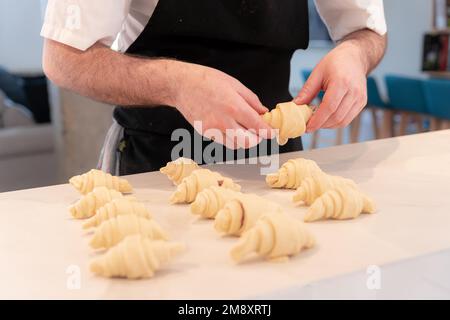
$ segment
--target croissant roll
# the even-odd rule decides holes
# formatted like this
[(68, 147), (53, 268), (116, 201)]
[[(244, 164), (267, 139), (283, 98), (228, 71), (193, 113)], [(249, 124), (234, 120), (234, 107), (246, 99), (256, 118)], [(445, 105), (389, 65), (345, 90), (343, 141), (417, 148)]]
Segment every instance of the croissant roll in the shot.
[(120, 215), (134, 214), (143, 218), (149, 219), (153, 216), (145, 205), (139, 202), (130, 200), (125, 198), (119, 198), (115, 199), (101, 207), (96, 211), (95, 215), (88, 220), (83, 226), (84, 229), (88, 229), (90, 228), (99, 226), (103, 222)]
[(216, 215), (218, 211), (224, 207), (225, 203), (237, 197), (242, 193), (229, 189), (222, 187), (212, 186), (199, 192), (194, 201), (191, 205), (191, 212), (194, 214), (200, 215), (201, 217), (209, 219), (213, 219)]
[(277, 104), (276, 108), (264, 114), (263, 117), (264, 121), (273, 128), (279, 130), (277, 139), (280, 146), (287, 143), (288, 139), (298, 137), (304, 134), (306, 130), (306, 125), (312, 114), (312, 109), (306, 105), (297, 105), (293, 102), (287, 102), (283, 103)]
[(164, 174), (176, 185), (180, 184), (183, 179), (191, 174), (195, 170), (200, 169), (197, 163), (190, 159), (181, 157), (176, 160), (171, 162), (168, 162), (167, 165), (161, 168), (160, 172)]
[(136, 215), (121, 215), (103, 222), (96, 230), (93, 237), (90, 242), (91, 247), (95, 249), (104, 248), (109, 248), (118, 243), (127, 236), (135, 234), (140, 234), (155, 240), (167, 240), (168, 238), (166, 233), (155, 221), (140, 217)]
[(341, 177), (324, 174), (313, 178), (307, 178), (303, 180), (301, 184), (297, 189), (293, 197), (293, 202), (298, 202), (303, 201), (306, 205), (310, 205), (320, 196), (327, 191), (334, 188), (341, 186), (348, 186), (353, 188), (358, 189), (358, 188), (354, 181)]
[(295, 189), (299, 187), (302, 181), (306, 178), (319, 176), (325, 174), (314, 161), (306, 159), (300, 158), (292, 159), (285, 162), (277, 172), (266, 176), (266, 182), (270, 187), (274, 188), (278, 188)]
[(240, 262), (251, 253), (255, 253), (259, 256), (268, 259), (284, 259), (297, 254), (305, 248), (310, 248), (314, 246), (315, 240), (305, 227), (303, 223), (282, 213), (270, 213), (262, 215), (255, 226), (243, 234), (238, 243), (232, 249), (230, 253), (232, 258), (236, 262)]
[(100, 170), (93, 169), (88, 172), (81, 175), (73, 176), (75, 177), (70, 178), (69, 183), (82, 194), (86, 194), (94, 190), (94, 188), (103, 186), (109, 189), (113, 189), (122, 193), (131, 193), (133, 190), (131, 184), (125, 179), (119, 177), (113, 176)]
[[(95, 215), (96, 211), (101, 207), (114, 199), (124, 198), (123, 194), (115, 190), (104, 187), (98, 187), (83, 197), (77, 202), (69, 208), (69, 210), (75, 219), (82, 219), (89, 218)], [(134, 199), (133, 197), (128, 199)]]
[(260, 216), (261, 216), (266, 212), (281, 212), (280, 206), (259, 196), (251, 194), (243, 194), (235, 199), (228, 201), (222, 209), (217, 213), (214, 226), (218, 232), (228, 235), (239, 236), (255, 225)]
[(236, 191), (240, 191), (240, 186), (234, 183), (232, 179), (224, 177), (218, 172), (214, 172), (208, 169), (199, 169), (192, 172), (191, 175), (183, 179), (183, 181), (177, 186), (177, 190), (175, 192), (171, 197), (171, 203), (192, 203), (195, 199), (198, 193), (203, 190), (211, 186), (219, 186), (230, 189)]
[(92, 262), (90, 268), (92, 272), (100, 276), (107, 277), (118, 277), (131, 279), (148, 278), (153, 277), (158, 269), (159, 270), (167, 264), (178, 254), (184, 250), (184, 244), (172, 242), (167, 242), (159, 240), (151, 240), (150, 238), (140, 235), (132, 235), (127, 237), (117, 245), (107, 251), (107, 253)]
[(329, 190), (315, 200), (308, 210), (304, 218), (305, 221), (309, 222), (324, 219), (337, 219), (341, 220), (346, 219), (352, 219), (357, 217), (362, 213), (374, 213), (376, 209), (373, 201), (366, 195), (354, 188), (343, 185), (330, 190)]

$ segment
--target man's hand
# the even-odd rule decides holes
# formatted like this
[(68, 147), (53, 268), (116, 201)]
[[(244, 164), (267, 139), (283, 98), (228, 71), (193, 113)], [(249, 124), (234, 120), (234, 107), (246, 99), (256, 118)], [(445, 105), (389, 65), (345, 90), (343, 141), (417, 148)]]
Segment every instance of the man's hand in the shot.
[(311, 118), (307, 126), (307, 132), (312, 132), (322, 128), (342, 128), (348, 125), (367, 104), (367, 96), (366, 79), (367, 75), (379, 62), (384, 54), (387, 39), (369, 30), (360, 30), (347, 36), (319, 62), (294, 101), (298, 104), (309, 104), (316, 97), (320, 90), (324, 90), (325, 94), (318, 109)]

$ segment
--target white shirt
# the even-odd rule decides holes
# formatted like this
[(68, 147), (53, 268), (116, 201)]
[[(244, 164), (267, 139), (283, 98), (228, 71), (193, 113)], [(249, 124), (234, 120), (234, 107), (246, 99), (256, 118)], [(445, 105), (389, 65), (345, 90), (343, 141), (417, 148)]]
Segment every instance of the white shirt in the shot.
[[(134, 42), (145, 27), (150, 19), (159, 0), (49, 0), (41, 33), (42, 36), (84, 51), (98, 41), (110, 47), (116, 41), (118, 51), (124, 52)], [(387, 29), (384, 15), (383, 0), (341, 0), (337, 1), (325, 0), (315, 0), (318, 11), (328, 28), (331, 38), (336, 41), (341, 39), (349, 33), (366, 28), (370, 29), (381, 35), (385, 34)]]

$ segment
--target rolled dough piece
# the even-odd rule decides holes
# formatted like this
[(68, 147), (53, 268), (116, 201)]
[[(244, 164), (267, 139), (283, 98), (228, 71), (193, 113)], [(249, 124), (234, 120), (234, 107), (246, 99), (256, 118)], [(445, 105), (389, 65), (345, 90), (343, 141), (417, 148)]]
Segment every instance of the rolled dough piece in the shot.
[(131, 193), (133, 189), (130, 183), (125, 179), (119, 177), (113, 176), (100, 170), (93, 169), (88, 172), (81, 175), (73, 176), (75, 177), (70, 178), (69, 183), (82, 194), (86, 194), (92, 191), (97, 187), (103, 186), (123, 193)]
[(236, 245), (232, 249), (230, 253), (232, 258), (236, 262), (240, 262), (251, 253), (255, 253), (259, 256), (267, 259), (274, 260), (286, 259), (290, 256), (296, 255), (305, 248), (310, 248), (314, 246), (315, 242), (314, 238), (305, 227), (303, 223), (298, 220), (281, 213), (267, 213), (260, 217), (255, 226), (245, 233), (242, 236)]
[(349, 186), (342, 185), (327, 191), (313, 202), (313, 203), (309, 208), (303, 220), (309, 222), (324, 219), (337, 219), (341, 220), (346, 219), (352, 219), (357, 217), (362, 213), (374, 213), (376, 209), (373, 200), (358, 190)]
[(234, 183), (232, 179), (224, 177), (218, 172), (214, 172), (208, 169), (199, 169), (192, 172), (191, 175), (183, 179), (183, 181), (177, 186), (177, 190), (175, 192), (171, 197), (171, 203), (192, 203), (195, 199), (198, 193), (208, 187), (213, 186), (219, 186), (230, 189), (236, 191), (240, 191), (240, 186)]
[(306, 178), (319, 176), (325, 174), (314, 161), (302, 158), (298, 158), (289, 160), (283, 164), (279, 170), (275, 173), (269, 174), (266, 177), (266, 182), (270, 187), (274, 188), (278, 188), (295, 189), (299, 187), (302, 181)]
[(164, 174), (176, 185), (180, 184), (183, 179), (191, 174), (195, 170), (200, 168), (196, 162), (187, 158), (181, 157), (173, 161), (167, 163), (167, 165), (161, 168), (160, 172)]
[(110, 248), (118, 243), (127, 236), (135, 234), (140, 234), (155, 240), (168, 240), (168, 237), (166, 233), (155, 221), (140, 217), (136, 215), (121, 215), (104, 222), (97, 228), (90, 242), (91, 247), (95, 249), (104, 248)]
[(215, 186), (210, 187), (205, 189), (198, 193), (194, 201), (191, 205), (191, 212), (194, 214), (200, 215), (201, 217), (209, 219), (213, 219), (216, 215), (218, 211), (224, 207), (225, 203), (239, 196), (242, 193), (227, 188)]
[(286, 144), (289, 139), (298, 137), (304, 134), (306, 130), (306, 124), (313, 113), (311, 108), (306, 105), (298, 105), (291, 101), (291, 102), (280, 103), (276, 105), (276, 108), (264, 114), (263, 117), (264, 121), (273, 128), (279, 130), (277, 139), (279, 144), (282, 145)]
[(90, 268), (93, 273), (105, 277), (119, 277), (132, 279), (147, 278), (153, 277), (156, 271), (160, 269), (165, 265), (184, 249), (184, 245), (180, 243), (157, 240), (151, 240), (150, 238), (140, 235), (132, 235), (127, 237), (114, 247), (109, 249), (107, 253), (92, 262)]

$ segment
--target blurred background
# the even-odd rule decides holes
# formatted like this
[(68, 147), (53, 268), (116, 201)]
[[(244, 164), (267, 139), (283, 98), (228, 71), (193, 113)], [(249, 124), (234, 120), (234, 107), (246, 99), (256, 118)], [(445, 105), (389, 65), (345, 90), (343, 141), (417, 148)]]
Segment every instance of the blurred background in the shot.
[[(41, 64), (43, 39), (39, 36), (46, 0), (0, 0), (0, 192), (63, 183), (71, 176), (95, 167), (103, 140), (111, 121), (113, 107), (95, 102), (67, 91), (54, 87), (44, 77)], [(450, 128), (450, 62), (449, 54), (450, 0), (384, 0), (388, 30), (389, 44), (385, 58), (368, 80), (369, 103), (366, 109), (349, 127), (342, 130), (321, 130), (313, 135), (307, 135), (304, 140), (306, 148), (317, 148), (441, 129)], [(297, 93), (313, 67), (334, 46), (310, 0), (311, 40), (308, 50), (298, 50), (292, 59), (290, 89), (292, 96)], [(314, 102), (320, 103), (320, 96)]]

